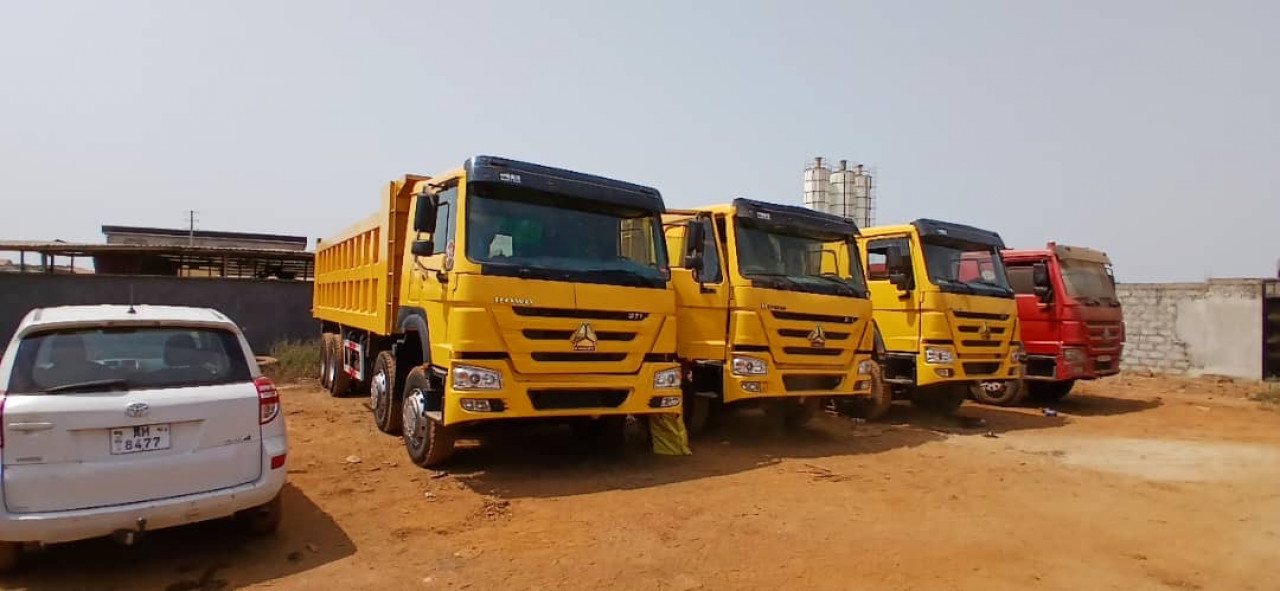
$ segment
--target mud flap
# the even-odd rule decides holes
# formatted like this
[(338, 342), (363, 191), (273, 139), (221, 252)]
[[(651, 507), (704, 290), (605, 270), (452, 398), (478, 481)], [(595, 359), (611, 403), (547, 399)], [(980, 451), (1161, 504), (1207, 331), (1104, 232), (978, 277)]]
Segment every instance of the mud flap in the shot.
[(688, 443), (688, 434), (682, 417), (678, 414), (657, 414), (648, 416), (648, 421), (652, 443), (653, 453), (658, 455), (681, 456), (693, 455)]

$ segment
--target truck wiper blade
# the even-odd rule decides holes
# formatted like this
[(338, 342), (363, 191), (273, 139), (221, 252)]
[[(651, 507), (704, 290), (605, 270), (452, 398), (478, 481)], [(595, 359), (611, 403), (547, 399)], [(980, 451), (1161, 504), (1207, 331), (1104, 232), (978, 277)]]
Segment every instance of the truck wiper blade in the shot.
[(841, 279), (823, 275), (807, 275), (806, 278), (811, 278), (824, 280), (833, 285), (837, 286), (850, 295), (859, 295), (861, 292)]
[(1093, 307), (1101, 306), (1102, 302), (1097, 298), (1088, 296), (1084, 296), (1079, 298), (1081, 302), (1088, 306)]
[(44, 389), (41, 393), (58, 393), (93, 390), (109, 390), (128, 389), (128, 380), (116, 378), (117, 379), (107, 379), (78, 382), (56, 386)]
[(934, 277), (933, 280), (936, 283), (940, 283), (951, 286), (961, 288), (968, 293), (972, 294), (977, 292), (976, 291), (973, 286), (967, 283), (947, 278), (939, 277)]
[(796, 281), (786, 274), (762, 272), (754, 272), (745, 275), (749, 278), (755, 280), (759, 279), (768, 280), (775, 280), (779, 284), (794, 289), (802, 287)]
[(971, 284), (975, 284), (980, 285), (986, 287), (997, 289), (1003, 292), (1007, 293), (1011, 293), (1012, 291), (1009, 287), (996, 283), (983, 280), (976, 280), (967, 283)]
[(652, 285), (657, 279), (649, 277), (634, 271), (623, 269), (593, 269), (587, 272), (604, 274), (612, 281), (617, 281), (625, 285), (634, 286), (645, 286)]

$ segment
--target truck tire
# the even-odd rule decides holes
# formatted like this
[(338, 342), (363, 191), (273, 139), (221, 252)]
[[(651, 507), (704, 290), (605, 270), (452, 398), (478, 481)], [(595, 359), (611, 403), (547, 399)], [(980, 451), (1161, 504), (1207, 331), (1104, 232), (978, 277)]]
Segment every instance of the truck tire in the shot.
[(705, 396), (698, 393), (689, 392), (685, 394), (683, 403), (682, 416), (689, 436), (693, 437), (705, 434), (714, 428), (717, 419), (722, 409), (716, 408), (719, 403), (717, 399), (709, 396)]
[(1020, 403), (1024, 397), (1026, 390), (1021, 380), (1004, 380), (1000, 381), (987, 381), (970, 384), (970, 392), (973, 398), (980, 403), (997, 406), (1008, 407), (1014, 406)]
[(1044, 382), (1042, 381), (1036, 381), (1028, 382), (1028, 393), (1030, 397), (1036, 400), (1046, 402), (1059, 400), (1067, 396), (1071, 391), (1074, 385), (1075, 380)]
[(17, 569), (19, 565), (21, 556), (21, 544), (17, 542), (0, 542), (0, 574), (9, 573)]
[(397, 373), (395, 357), (390, 351), (383, 351), (378, 354), (369, 380), (370, 400), (374, 421), (380, 431), (394, 435), (400, 435), (403, 422), (403, 400), (400, 388), (403, 384)]
[(320, 374), (319, 379), (321, 387), (327, 390), (332, 382), (331, 351), (333, 336), (329, 333), (323, 333), (320, 342)]
[(872, 421), (880, 419), (888, 412), (892, 405), (893, 397), (891, 389), (883, 382), (881, 369), (879, 364), (874, 364), (872, 372), (872, 384), (870, 396), (846, 396), (836, 398), (836, 407), (839, 412), (852, 417)]
[(764, 409), (767, 415), (780, 424), (784, 429), (793, 430), (799, 429), (808, 423), (817, 412), (821, 405), (821, 398), (814, 396), (797, 399), (790, 398), (775, 399), (765, 401)]
[(968, 386), (963, 383), (945, 383), (913, 388), (910, 394), (910, 399), (913, 405), (929, 413), (945, 416), (949, 416), (961, 407), (969, 392)]
[(343, 362), (343, 342), (340, 336), (336, 336), (332, 340), (329, 348), (330, 352), (331, 382), (329, 386), (329, 391), (332, 397), (343, 397), (350, 391), (352, 382), (350, 376), (346, 373)]
[(626, 447), (628, 439), (628, 424), (626, 415), (609, 415), (596, 418), (586, 417), (576, 417), (571, 420), (571, 428), (574, 433), (575, 437), (597, 449), (608, 451), (617, 451)]
[(447, 461), (453, 453), (455, 440), (454, 430), (425, 415), (424, 407), (426, 394), (431, 392), (432, 388), (425, 367), (413, 368), (406, 377), (402, 407), (402, 419), (403, 423), (402, 436), (408, 454), (413, 464), (426, 468), (434, 468)]

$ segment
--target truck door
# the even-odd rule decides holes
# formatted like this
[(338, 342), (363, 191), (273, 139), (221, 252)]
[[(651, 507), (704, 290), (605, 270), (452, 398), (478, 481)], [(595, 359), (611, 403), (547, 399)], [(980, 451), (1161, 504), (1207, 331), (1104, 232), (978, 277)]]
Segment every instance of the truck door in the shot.
[[(432, 326), (444, 326), (443, 309), (439, 306), (427, 306), (432, 302), (444, 301), (448, 270), (452, 269), (453, 257), (461, 254), (455, 243), (457, 232), (456, 226), (461, 218), (459, 210), (459, 182), (455, 179), (437, 193), (438, 203), (435, 214), (435, 231), (430, 234), (432, 241), (431, 255), (412, 257), (408, 295), (409, 305), (423, 308), (428, 314), (427, 322)], [(414, 240), (426, 238), (428, 234), (415, 232), (409, 228)], [(414, 207), (423, 207), (425, 203), (419, 202)]]
[[(888, 267), (888, 253), (894, 247), (898, 248), (909, 264), (913, 260), (911, 240), (908, 236), (869, 239), (864, 249), (866, 261), (866, 270), (874, 311), (874, 317), (888, 351), (915, 353), (918, 347), (919, 309), (915, 289), (904, 290), (891, 282)], [(914, 277), (914, 263), (912, 265), (908, 276)]]
[(681, 273), (673, 283), (676, 287), (680, 356), (686, 359), (724, 360), (726, 353), (726, 343), (728, 327), (728, 290), (725, 282), (722, 241), (709, 215), (703, 214), (670, 228), (667, 234), (669, 246), (678, 245), (678, 249), (671, 250), (675, 263), (683, 265), (686, 256), (694, 251), (694, 245), (688, 243), (690, 225), (699, 224), (703, 229), (702, 268), (694, 271), (692, 279)]

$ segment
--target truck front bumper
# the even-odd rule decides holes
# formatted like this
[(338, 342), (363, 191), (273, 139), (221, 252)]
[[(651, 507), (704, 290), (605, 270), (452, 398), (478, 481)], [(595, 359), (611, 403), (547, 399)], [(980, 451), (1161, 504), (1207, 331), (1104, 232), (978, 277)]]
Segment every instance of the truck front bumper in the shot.
[[(681, 412), (682, 396), (679, 365), (675, 363), (644, 363), (637, 374), (549, 374), (527, 375), (515, 374), (510, 364), (502, 360), (468, 361), (454, 363), (502, 373), (502, 383), (500, 389), (486, 390), (479, 389), (455, 390), (446, 374), (447, 389), (443, 404), (445, 425), (518, 418), (544, 418), (618, 415), (677, 414)], [(655, 387), (655, 379), (659, 373), (673, 370), (676, 376), (672, 387)]]
[(778, 366), (768, 359), (767, 374), (747, 376), (734, 375), (729, 367), (724, 369), (723, 394), (725, 403), (756, 399), (819, 397), (864, 396), (872, 392), (872, 375), (857, 373), (858, 364), (872, 358), (868, 355), (856, 355), (851, 367), (812, 367)]

